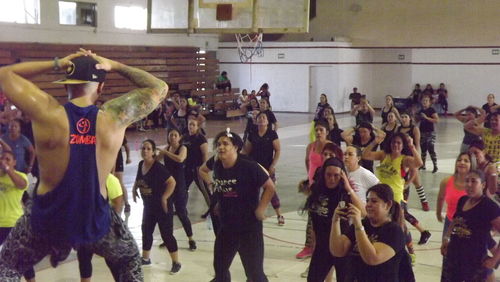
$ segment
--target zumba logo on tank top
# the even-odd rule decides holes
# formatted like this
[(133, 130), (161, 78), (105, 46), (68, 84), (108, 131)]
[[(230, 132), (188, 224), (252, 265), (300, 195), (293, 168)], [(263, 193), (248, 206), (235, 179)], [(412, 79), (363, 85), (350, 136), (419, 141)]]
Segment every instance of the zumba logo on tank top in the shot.
[(230, 180), (222, 179), (217, 179), (214, 181), (215, 191), (215, 192), (220, 193), (221, 193), (223, 197), (230, 198), (237, 198), (238, 194), (234, 186), (238, 184), (236, 179), (228, 179)]
[(81, 118), (76, 124), (76, 129), (79, 134), (70, 134), (70, 144), (74, 144), (79, 145), (77, 144), (90, 145), (94, 145), (96, 141), (96, 139), (95, 135), (87, 135), (87, 134), (90, 130), (91, 126), (91, 122), (86, 118)]

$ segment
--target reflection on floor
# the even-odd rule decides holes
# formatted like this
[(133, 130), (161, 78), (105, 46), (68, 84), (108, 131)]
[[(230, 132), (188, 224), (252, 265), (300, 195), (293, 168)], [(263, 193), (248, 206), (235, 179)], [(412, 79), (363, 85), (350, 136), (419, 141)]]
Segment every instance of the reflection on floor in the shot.
[[(285, 226), (278, 226), (272, 207), (268, 209), (268, 219), (264, 222), (265, 244), (265, 271), (271, 281), (306, 281), (299, 276), (307, 267), (309, 260), (296, 260), (295, 255), (304, 244), (306, 219), (300, 212), (305, 197), (297, 193), (296, 187), (299, 180), (305, 177), (304, 158), (311, 118), (308, 114), (277, 113), (277, 118), (280, 123), (279, 136), (281, 141), (282, 155), (277, 167), (278, 181), (278, 190), (286, 220)], [(411, 229), (416, 248), (417, 260), (414, 269), (418, 281), (440, 281), (441, 257), (439, 250), (442, 226), (435, 218), (435, 204), (440, 180), (452, 172), (463, 134), (461, 125), (452, 118), (443, 118), (437, 126), (437, 139), (436, 150), (438, 154), (439, 173), (433, 174), (429, 171), (422, 172), (422, 178), (432, 210), (428, 212), (421, 211), (419, 202), (413, 187), (409, 205), (411, 213), (417, 217), (425, 228), (431, 231), (432, 236), (428, 244), (422, 247), (415, 244), (420, 235), (415, 229)], [(199, 217), (207, 210), (202, 194), (192, 185), (188, 207), (193, 224), (194, 236), (199, 247), (194, 253), (188, 250), (187, 238), (179, 222), (175, 219), (175, 235), (179, 243), (182, 266), (181, 272), (174, 276), (169, 275), (171, 264), (167, 251), (158, 247), (161, 241), (157, 230), (152, 251), (152, 266), (144, 267), (145, 281), (210, 281), (214, 274), (212, 265), (214, 236), (209, 223)], [(166, 135), (164, 130), (154, 130), (143, 133), (129, 132), (127, 134), (131, 147), (133, 163), (125, 167), (125, 183), (129, 191), (132, 187), (137, 168), (137, 164), (140, 159), (137, 151), (141, 141), (147, 138), (154, 138), (161, 145), (165, 145)], [(47, 263), (43, 262), (37, 266), (37, 281), (56, 281), (60, 282), (79, 281), (78, 266), (74, 255), (56, 269), (49, 268)], [(230, 121), (208, 121), (206, 127), (209, 138), (228, 127), (239, 133), (243, 132), (246, 120), (232, 120)], [(127, 219), (130, 229), (141, 247), (141, 232), (142, 202), (133, 203), (129, 194), (133, 210)], [(106, 267), (102, 258), (94, 256), (93, 262), (94, 268), (93, 281), (113, 281)], [(236, 257), (231, 268), (233, 281), (246, 281), (240, 259)], [(338, 120), (342, 129), (353, 125), (353, 118), (346, 115), (339, 115)], [(429, 160), (426, 167), (433, 167)], [(380, 118), (375, 123), (380, 124)]]

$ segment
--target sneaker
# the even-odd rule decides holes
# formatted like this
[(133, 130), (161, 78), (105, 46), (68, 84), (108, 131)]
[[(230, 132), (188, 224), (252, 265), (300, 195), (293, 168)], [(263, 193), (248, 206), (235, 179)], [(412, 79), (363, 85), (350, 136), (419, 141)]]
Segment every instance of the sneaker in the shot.
[(411, 259), (411, 263), (413, 267), (414, 266), (416, 262), (416, 255), (415, 253), (411, 253), (412, 254), (409, 254)]
[(285, 224), (285, 220), (284, 216), (280, 215), (279, 217), (278, 215), (278, 224), (279, 226), (283, 226)]
[(304, 278), (308, 278), (309, 267), (307, 267), (305, 271), (300, 274), (301, 277)]
[(421, 202), (422, 210), (427, 212), (428, 211), (430, 210), (429, 203), (427, 202)]
[(202, 219), (206, 219), (208, 217), (210, 210), (208, 210), (203, 214), (201, 216)]
[(124, 209), (124, 213), (130, 213), (131, 209), (131, 208), (129, 204), (126, 204)]
[(151, 259), (147, 259), (147, 260), (143, 258), (141, 258), (141, 264), (144, 266), (151, 265)]
[(196, 242), (194, 240), (190, 240), (188, 241), (189, 245), (189, 250), (191, 251), (195, 251), (197, 248)]
[(426, 170), (425, 164), (424, 166), (422, 166), (418, 169), (421, 170)]
[(296, 258), (299, 259), (304, 259), (312, 256), (312, 249), (309, 247), (305, 246), (300, 252), (296, 254)]
[(436, 173), (438, 171), (438, 167), (436, 166), (434, 166), (432, 173)]
[(427, 243), (431, 236), (431, 233), (429, 231), (425, 230), (425, 231), (421, 233), (420, 239), (418, 243), (420, 245), (425, 245)]
[(163, 242), (158, 246), (161, 248), (167, 247), (166, 246), (165, 242)]
[(181, 268), (181, 264), (177, 262), (173, 262), (172, 265), (170, 272), (171, 275), (174, 275), (180, 272)]

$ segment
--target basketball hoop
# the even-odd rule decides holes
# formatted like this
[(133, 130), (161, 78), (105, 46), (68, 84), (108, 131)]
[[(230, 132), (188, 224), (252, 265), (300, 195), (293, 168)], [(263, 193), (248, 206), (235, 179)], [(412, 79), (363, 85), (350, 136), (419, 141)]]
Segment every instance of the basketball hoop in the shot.
[(263, 54), (263, 48), (262, 43), (263, 37), (263, 33), (256, 33), (252, 34), (235, 34), (237, 42), (238, 53), (240, 57), (240, 61), (243, 63), (250, 61), (254, 55), (259, 55), (259, 56)]

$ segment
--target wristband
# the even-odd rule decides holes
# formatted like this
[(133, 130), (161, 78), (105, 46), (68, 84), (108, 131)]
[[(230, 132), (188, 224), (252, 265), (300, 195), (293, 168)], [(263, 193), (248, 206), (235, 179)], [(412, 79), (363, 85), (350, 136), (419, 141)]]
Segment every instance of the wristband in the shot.
[(360, 226), (362, 227), (355, 227), (355, 231), (364, 231), (365, 230), (364, 226)]
[(58, 57), (54, 57), (53, 63), (54, 63), (53, 69), (56, 71), (58, 71), (62, 68), (61, 67), (59, 63), (59, 59)]

